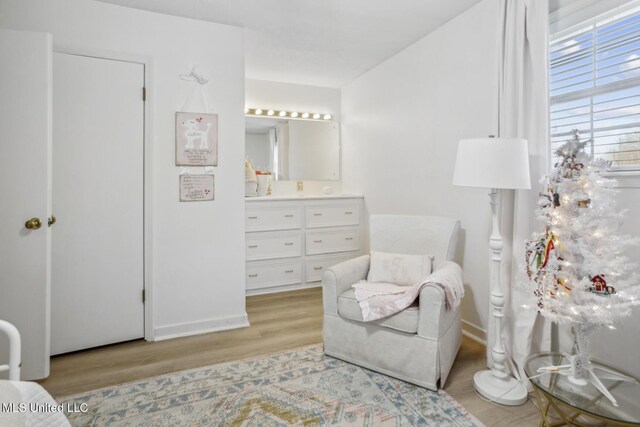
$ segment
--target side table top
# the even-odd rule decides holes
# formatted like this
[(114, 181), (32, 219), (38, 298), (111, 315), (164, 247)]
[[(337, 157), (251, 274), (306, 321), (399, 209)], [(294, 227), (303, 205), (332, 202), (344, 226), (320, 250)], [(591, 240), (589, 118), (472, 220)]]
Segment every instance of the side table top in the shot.
[[(618, 423), (633, 425), (640, 425), (640, 382), (627, 382), (612, 378), (605, 370), (596, 369), (598, 377), (618, 402), (619, 406), (615, 406), (590, 383), (583, 386), (577, 385), (570, 381), (567, 376), (556, 373), (539, 374), (538, 368), (570, 364), (569, 355), (564, 353), (543, 352), (530, 355), (525, 359), (524, 368), (526, 374), (534, 386), (551, 398), (558, 400), (576, 409), (604, 420), (608, 420)], [(602, 367), (609, 371), (633, 377), (627, 373), (595, 360), (590, 360), (594, 367)]]

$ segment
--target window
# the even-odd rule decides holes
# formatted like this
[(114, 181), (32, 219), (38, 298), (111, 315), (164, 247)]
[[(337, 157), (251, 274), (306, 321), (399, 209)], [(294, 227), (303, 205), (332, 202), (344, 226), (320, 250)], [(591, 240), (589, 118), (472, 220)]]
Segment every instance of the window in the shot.
[(549, 83), (550, 107), (551, 153), (569, 138), (573, 129), (579, 130), (582, 140), (590, 140), (587, 149), (591, 155), (611, 161), (612, 170), (640, 170), (640, 5), (634, 1), (634, 8), (602, 15), (553, 35), (550, 41), (550, 79)]

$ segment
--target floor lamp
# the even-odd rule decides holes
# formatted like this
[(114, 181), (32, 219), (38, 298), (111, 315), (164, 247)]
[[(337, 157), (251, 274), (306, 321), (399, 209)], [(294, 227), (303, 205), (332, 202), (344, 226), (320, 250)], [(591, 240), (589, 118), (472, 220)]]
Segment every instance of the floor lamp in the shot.
[(521, 405), (527, 400), (527, 392), (525, 386), (511, 375), (505, 366), (506, 358), (501, 332), (504, 309), (504, 297), (500, 281), (503, 242), (500, 232), (499, 216), (501, 211), (502, 197), (502, 189), (530, 189), (530, 182), (527, 141), (523, 139), (493, 138), (476, 138), (459, 140), (453, 180), (453, 184), (459, 186), (490, 188), (490, 202), (492, 210), (492, 228), (489, 243), (491, 254), (491, 311), (495, 319), (496, 339), (491, 351), (493, 362), (493, 369), (480, 371), (474, 375), (474, 387), (483, 396), (492, 401), (506, 405)]

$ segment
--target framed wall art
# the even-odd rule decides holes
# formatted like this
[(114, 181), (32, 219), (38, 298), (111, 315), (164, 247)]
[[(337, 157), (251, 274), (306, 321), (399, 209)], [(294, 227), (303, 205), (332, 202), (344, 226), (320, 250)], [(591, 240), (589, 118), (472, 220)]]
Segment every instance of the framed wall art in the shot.
[(179, 175), (180, 198), (179, 196), (180, 202), (209, 201), (214, 201), (214, 174), (196, 174), (194, 175)]
[(218, 114), (213, 114), (178, 112), (176, 114), (176, 166), (217, 166), (218, 158)]

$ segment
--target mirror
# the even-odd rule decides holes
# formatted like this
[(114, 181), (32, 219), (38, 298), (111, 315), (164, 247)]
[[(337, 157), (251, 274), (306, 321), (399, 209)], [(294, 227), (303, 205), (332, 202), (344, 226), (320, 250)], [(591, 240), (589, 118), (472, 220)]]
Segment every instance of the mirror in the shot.
[(271, 172), (276, 180), (340, 180), (340, 152), (339, 123), (327, 121), (296, 120), (267, 117), (252, 117), (245, 117), (245, 152), (257, 171)]

